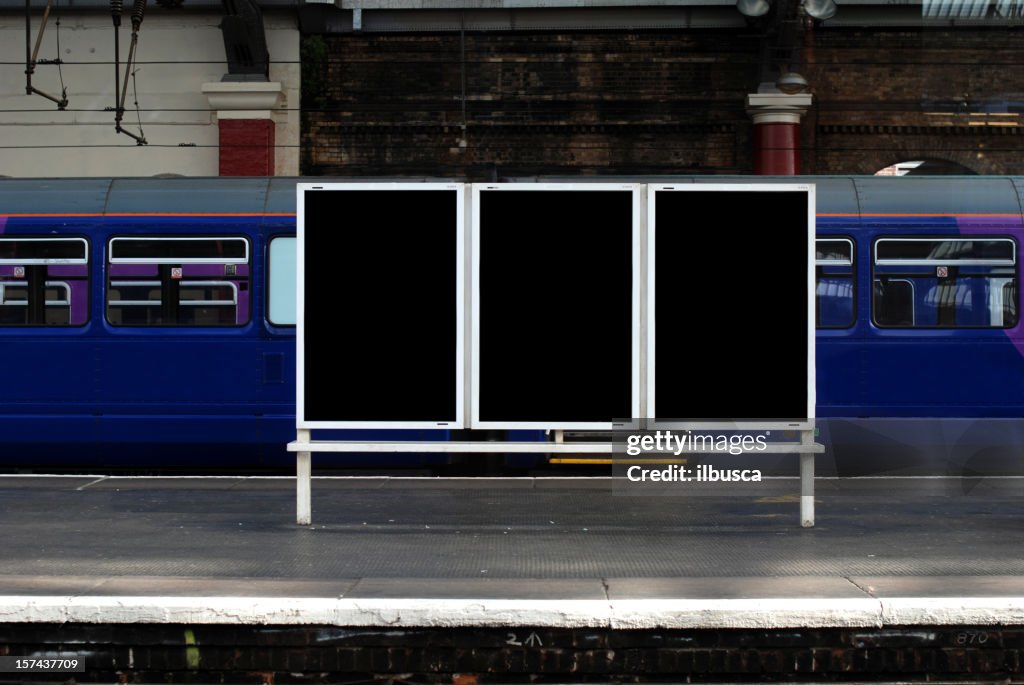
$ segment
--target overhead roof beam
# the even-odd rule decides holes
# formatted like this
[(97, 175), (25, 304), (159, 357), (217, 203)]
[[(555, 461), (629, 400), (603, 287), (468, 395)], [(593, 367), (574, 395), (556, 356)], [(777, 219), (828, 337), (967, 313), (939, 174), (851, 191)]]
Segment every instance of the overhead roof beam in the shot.
[(697, 4), (719, 4), (712, 2), (696, 2), (692, 0), (644, 0), (640, 3), (635, 0), (335, 0), (335, 4), (343, 9), (382, 10), (417, 9), (535, 9), (558, 8), (611, 7), (635, 8), (639, 6), (656, 7), (689, 6)]
[(610, 8), (575, 9), (465, 10), (364, 10), (359, 14), (360, 26), (354, 25), (354, 10), (340, 10), (333, 4), (307, 3), (299, 7), (303, 31), (309, 33), (347, 33), (359, 30), (366, 32), (384, 32), (509, 31), (578, 30), (645, 30), (708, 28), (745, 28), (744, 17), (735, 8), (735, 0), (716, 0), (701, 6)]

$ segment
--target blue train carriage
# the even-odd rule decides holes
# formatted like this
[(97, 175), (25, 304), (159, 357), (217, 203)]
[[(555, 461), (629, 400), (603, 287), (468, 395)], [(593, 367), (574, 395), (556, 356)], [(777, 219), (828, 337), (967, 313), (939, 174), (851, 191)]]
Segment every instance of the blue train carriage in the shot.
[[(284, 447), (295, 435), (295, 179), (144, 179), (6, 180), (0, 183), (0, 344), (6, 363), (4, 400), (0, 403), (0, 463), (16, 467), (165, 469), (286, 467), (295, 463)], [(374, 455), (373, 466), (408, 464), (410, 457)], [(317, 464), (359, 465), (359, 458), (320, 457)]]
[[(0, 463), (10, 467), (236, 468), (287, 467), (293, 462), (283, 447), (294, 435), (294, 321), (295, 179), (146, 179), (12, 180), (0, 181), (0, 342), (7, 360), (5, 399), (0, 403)], [(983, 471), (992, 462), (1020, 470), (1024, 405), (1024, 341), (1019, 314), (1018, 255), (1021, 233), (1021, 178), (801, 178), (817, 185), (817, 414), (841, 475), (945, 466), (961, 472)], [(664, 182), (790, 182), (794, 179), (692, 177), (649, 179)], [(405, 465), (442, 456), (374, 455), (370, 465)], [(448, 438), (426, 432), (406, 438)], [(318, 464), (343, 457), (318, 455)]]
[(817, 411), (839, 475), (921, 472), (971, 476), (989, 473), (1021, 473), (1024, 433), (1024, 341), (1019, 302), (1019, 247), (1024, 229), (1021, 213), (1024, 179), (968, 177), (818, 179), (817, 251)]

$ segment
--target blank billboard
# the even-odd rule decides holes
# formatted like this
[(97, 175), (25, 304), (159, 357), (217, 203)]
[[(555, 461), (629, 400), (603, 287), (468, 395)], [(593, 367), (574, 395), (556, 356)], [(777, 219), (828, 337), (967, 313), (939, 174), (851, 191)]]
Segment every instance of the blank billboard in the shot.
[(616, 184), (512, 184), (473, 187), (473, 327), (472, 420), (475, 428), (609, 428), (613, 419), (635, 416), (639, 408), (639, 249), (641, 199), (639, 186)]
[(659, 421), (698, 425), (731, 424), (753, 427), (807, 426), (814, 412), (813, 286), (814, 187), (801, 185), (761, 185), (727, 186), (694, 184), (687, 186), (650, 186), (648, 197), (648, 357), (647, 412)]
[(300, 428), (396, 427), (401, 428), (459, 428), (463, 425), (464, 303), (464, 274), (463, 187), (458, 184), (418, 184), (302, 184), (298, 185), (299, 265), (298, 353), (299, 357), (298, 424)]

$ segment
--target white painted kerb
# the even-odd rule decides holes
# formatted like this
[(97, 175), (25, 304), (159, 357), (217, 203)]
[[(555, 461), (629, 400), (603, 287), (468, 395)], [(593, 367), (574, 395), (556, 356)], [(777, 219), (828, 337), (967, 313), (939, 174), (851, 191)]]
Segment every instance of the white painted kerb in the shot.
[(882, 599), (872, 597), (848, 598), (548, 600), (404, 598), (400, 599), (237, 597), (113, 596), (0, 596), (0, 623), (98, 623), (296, 625), (323, 625), (373, 627), (604, 627), (612, 629), (661, 629), (882, 627), (901, 625), (1018, 625), (1024, 622), (1024, 597), (946, 598), (916, 597)]

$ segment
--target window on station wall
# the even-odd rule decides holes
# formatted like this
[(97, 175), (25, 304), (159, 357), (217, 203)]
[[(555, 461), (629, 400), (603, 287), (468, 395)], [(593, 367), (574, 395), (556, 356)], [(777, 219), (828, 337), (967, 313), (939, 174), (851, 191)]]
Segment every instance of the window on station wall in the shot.
[(1009, 328), (1015, 326), (1019, 320), (1016, 244), (1012, 238), (984, 238), (905, 237), (877, 239), (874, 244), (873, 273), (873, 318), (877, 326), (900, 328)]
[(248, 323), (250, 316), (250, 242), (244, 237), (146, 237), (124, 236), (112, 238), (108, 245), (106, 314), (110, 324), (120, 326), (238, 326)]
[(853, 326), (855, 315), (854, 279), (854, 242), (848, 238), (823, 238), (816, 240), (815, 270), (816, 274), (816, 327), (821, 328), (847, 328)]
[(20, 236), (0, 238), (0, 326), (80, 326), (88, 322), (89, 280), (89, 244), (85, 238), (62, 238)]
[(272, 325), (291, 326), (296, 325), (296, 238), (292, 236), (280, 236), (271, 239), (268, 250), (267, 319)]

